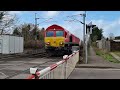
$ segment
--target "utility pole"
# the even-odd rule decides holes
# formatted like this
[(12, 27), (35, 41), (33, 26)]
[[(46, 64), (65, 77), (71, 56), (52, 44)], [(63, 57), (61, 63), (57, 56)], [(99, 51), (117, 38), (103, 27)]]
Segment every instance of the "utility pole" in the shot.
[[(85, 49), (86, 55), (85, 53), (86, 57), (86, 65), (88, 62), (88, 39), (90, 39), (90, 34), (92, 34), (92, 32), (93, 28), (97, 25), (93, 25), (91, 21), (87, 26), (86, 24), (86, 36), (85, 45)], [(88, 36), (89, 34), (89, 38)]]
[[(86, 39), (85, 41), (85, 35), (86, 31), (85, 33), (86, 29), (85, 31), (86, 24), (85, 23), (86, 11), (82, 14), (78, 14), (82, 16), (83, 16), (83, 22), (80, 21), (76, 19), (70, 21), (77, 21), (81, 23), (82, 25), (83, 23), (83, 61), (86, 60), (86, 64), (87, 63), (87, 56), (86, 55), (88, 54), (85, 53), (86, 49), (85, 50), (86, 46), (86, 41), (85, 43)], [(78, 15), (74, 15), (71, 17), (76, 16)], [(69, 16), (68, 15), (68, 17), (69, 17)], [(85, 57), (86, 57), (86, 58), (85, 58)]]
[(37, 13), (35, 13), (35, 35), (36, 47), (37, 45), (37, 27), (38, 23), (37, 25), (37, 19), (38, 19), (40, 18), (37, 18), (36, 14), (37, 16)]
[(36, 35), (35, 40), (37, 40), (37, 25), (40, 25), (36, 22), (38, 21), (36, 20), (41, 18), (37, 18), (37, 13), (35, 13), (35, 33)]
[(37, 23), (36, 14), (38, 13), (35, 13), (35, 42), (36, 46), (35, 44), (35, 49), (37, 49), (37, 33), (36, 35), (37, 31)]
[(37, 21), (36, 14), (38, 13), (35, 13), (35, 40), (37, 40)]
[(85, 45), (85, 52), (86, 62), (87, 65), (88, 61), (88, 49), (87, 51), (88, 47), (87, 49), (88, 43), (88, 34), (86, 34)]
[(86, 46), (85, 41), (85, 30), (86, 32), (85, 27), (86, 24), (85, 23), (86, 11), (83, 13), (83, 60), (85, 60), (85, 44)]

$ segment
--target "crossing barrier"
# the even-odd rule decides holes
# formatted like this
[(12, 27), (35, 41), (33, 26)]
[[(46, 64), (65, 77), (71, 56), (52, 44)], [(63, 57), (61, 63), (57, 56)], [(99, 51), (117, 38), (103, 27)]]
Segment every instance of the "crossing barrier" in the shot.
[(64, 59), (60, 61), (44, 69), (40, 71), (39, 72), (37, 68), (30, 68), (30, 73), (33, 75), (31, 75), (26, 79), (67, 79), (71, 73), (74, 69), (76, 65), (76, 64), (79, 60), (79, 49), (78, 51), (74, 51), (73, 54), (72, 54), (68, 56), (69, 55), (64, 55), (63, 58)]

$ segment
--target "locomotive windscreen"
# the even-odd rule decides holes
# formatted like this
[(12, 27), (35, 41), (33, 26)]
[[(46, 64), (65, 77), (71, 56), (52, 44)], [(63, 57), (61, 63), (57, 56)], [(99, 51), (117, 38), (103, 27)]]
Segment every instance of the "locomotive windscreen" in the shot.
[(46, 37), (53, 37), (54, 35), (54, 31), (47, 31), (46, 33)]
[(59, 37), (64, 35), (63, 31), (56, 31), (56, 37)]

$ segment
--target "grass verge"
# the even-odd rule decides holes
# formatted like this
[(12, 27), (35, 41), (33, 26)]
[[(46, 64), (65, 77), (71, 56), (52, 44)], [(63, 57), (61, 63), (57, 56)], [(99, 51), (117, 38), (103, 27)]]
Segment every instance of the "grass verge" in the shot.
[(116, 60), (110, 53), (104, 51), (94, 47), (94, 49), (96, 53), (96, 55), (103, 57), (105, 60), (115, 63), (120, 63), (120, 61)]

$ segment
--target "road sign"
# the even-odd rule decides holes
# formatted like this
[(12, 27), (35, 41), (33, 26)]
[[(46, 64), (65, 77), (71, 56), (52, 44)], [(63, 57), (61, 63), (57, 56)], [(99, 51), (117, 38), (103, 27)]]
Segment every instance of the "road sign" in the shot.
[(88, 26), (92, 26), (92, 20), (88, 25)]
[(90, 27), (89, 34), (92, 34), (92, 30), (93, 28), (92, 25), (93, 27), (92, 21), (87, 25)]

